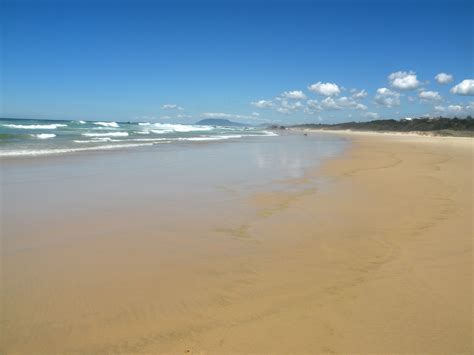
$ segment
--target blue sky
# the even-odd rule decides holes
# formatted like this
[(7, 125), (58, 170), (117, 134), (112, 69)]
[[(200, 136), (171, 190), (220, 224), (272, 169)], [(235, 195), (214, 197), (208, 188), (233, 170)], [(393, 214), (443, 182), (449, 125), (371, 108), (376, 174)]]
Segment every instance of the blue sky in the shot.
[(168, 122), (191, 122), (208, 117), (221, 117), (253, 123), (270, 122), (294, 123), (305, 122), (334, 122), (427, 115), (461, 116), (474, 113), (473, 7), (469, 1), (170, 1), (5, 1), (0, 15), (3, 26), (3, 117), (121, 120), (142, 120)]

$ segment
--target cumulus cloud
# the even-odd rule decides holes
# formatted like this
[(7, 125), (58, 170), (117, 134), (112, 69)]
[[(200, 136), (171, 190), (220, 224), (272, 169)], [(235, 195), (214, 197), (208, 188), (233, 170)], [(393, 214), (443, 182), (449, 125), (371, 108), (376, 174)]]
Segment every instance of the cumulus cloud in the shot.
[(167, 110), (182, 110), (184, 109), (176, 104), (164, 104), (163, 106), (162, 104), (162, 109)]
[(309, 86), (308, 89), (313, 92), (320, 95), (327, 96), (336, 96), (340, 94), (341, 90), (337, 84), (333, 83), (326, 83), (318, 82)]
[(287, 108), (281, 107), (279, 107), (275, 110), (278, 112), (284, 114), (289, 114), (290, 112), (291, 111)]
[(365, 112), (363, 115), (364, 117), (372, 119), (377, 119), (379, 118), (379, 114), (375, 112)]
[(368, 107), (356, 101), (351, 97), (341, 97), (337, 99), (336, 100), (337, 105), (343, 108), (353, 109), (360, 110), (366, 110), (367, 108)]
[(364, 90), (359, 91), (355, 90), (351, 90), (352, 94), (352, 98), (357, 99), (362, 99), (366, 97), (368, 95), (366, 91)]
[(290, 101), (285, 98), (281, 98), (279, 97), (275, 99), (276, 103), (280, 106), (277, 107), (277, 112), (287, 114), (293, 111), (301, 110), (304, 106), (301, 101), (296, 101), (292, 100)]
[(260, 113), (256, 112), (252, 112), (251, 115), (256, 117), (260, 116)]
[(297, 90), (293, 90), (295, 91), (286, 91), (281, 94), (282, 97), (289, 99), (303, 100), (306, 99), (306, 95), (302, 92), (304, 91)]
[(453, 81), (453, 75), (445, 73), (440, 73), (435, 76), (435, 80), (440, 84), (445, 84), (449, 83)]
[(434, 107), (435, 111), (442, 112), (459, 113), (463, 111), (463, 107), (460, 105), (455, 105), (443, 106), (439, 105)]
[(380, 105), (388, 107), (399, 106), (400, 104), (400, 94), (391, 90), (387, 88), (379, 88), (376, 92), (375, 98), (375, 102)]
[(322, 109), (322, 108), (318, 102), (317, 100), (307, 100), (306, 105), (307, 103), (307, 108), (308, 108), (315, 111), (321, 111)]
[(460, 83), (454, 86), (450, 91), (455, 94), (459, 95), (474, 96), (474, 79), (465, 79)]
[(415, 72), (409, 72), (400, 71), (391, 73), (388, 77), (391, 87), (401, 90), (412, 90), (417, 88), (421, 84), (418, 80)]
[(250, 103), (254, 106), (258, 108), (270, 108), (274, 107), (274, 105), (273, 101), (269, 100), (259, 100), (255, 102)]
[(332, 110), (352, 109), (359, 110), (366, 110), (367, 106), (364, 105), (359, 103), (352, 98), (350, 97), (344, 97), (346, 96), (335, 99), (331, 97), (328, 97), (321, 101), (320, 105), (323, 109)]
[(434, 108), (435, 111), (445, 116), (452, 116), (459, 115), (457, 116), (469, 115), (473, 115), (474, 113), (474, 102), (471, 102), (463, 106), (460, 104), (453, 104), (446, 106), (437, 105)]
[(441, 95), (437, 92), (435, 91), (420, 91), (418, 95), (421, 100), (428, 101), (437, 101), (442, 99)]
[(333, 98), (329, 97), (328, 97), (321, 101), (321, 106), (323, 109), (330, 110), (337, 110), (341, 109)]

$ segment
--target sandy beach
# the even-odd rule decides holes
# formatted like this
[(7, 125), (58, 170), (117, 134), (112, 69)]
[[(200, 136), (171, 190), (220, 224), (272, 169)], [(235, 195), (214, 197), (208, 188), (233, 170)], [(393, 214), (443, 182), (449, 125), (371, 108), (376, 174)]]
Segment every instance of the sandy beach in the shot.
[[(366, 134), (340, 133), (348, 143), (343, 153), (326, 159), (318, 166), (305, 168), (303, 176), (287, 177), (271, 189), (255, 186), (247, 193), (231, 190), (229, 186), (218, 186), (223, 195), (194, 192), (195, 196), (170, 195), (164, 210), (158, 210), (158, 196), (151, 195), (145, 206), (120, 193), (122, 187), (111, 182), (110, 190), (119, 195), (112, 201), (91, 188), (87, 190), (97, 198), (94, 206), (102, 213), (89, 216), (80, 201), (60, 209), (68, 192), (58, 187), (50, 196), (48, 211), (31, 211), (38, 219), (25, 219), (11, 213), (2, 234), (2, 289), (3, 307), (1, 352), (6, 354), (103, 353), (151, 353), (155, 354), (208, 353), (214, 354), (255, 353), (331, 354), (336, 353), (416, 353), (471, 354), (474, 350), (472, 294), (473, 280), (473, 139)], [(100, 179), (99, 163), (83, 173), (91, 179)], [(295, 139), (318, 139), (319, 133), (294, 132)], [(1, 209), (9, 209), (7, 202), (20, 205), (22, 199), (11, 192)], [(40, 229), (44, 215), (55, 215), (53, 227)], [(46, 190), (55, 182), (45, 177), (35, 184)], [(187, 209), (182, 206), (207, 199), (206, 203)], [(3, 186), (5, 196), (15, 187)], [(85, 234), (86, 225), (95, 233)], [(211, 155), (218, 166), (219, 155)], [(122, 160), (111, 163), (121, 167)], [(150, 162), (147, 171), (154, 171)]]

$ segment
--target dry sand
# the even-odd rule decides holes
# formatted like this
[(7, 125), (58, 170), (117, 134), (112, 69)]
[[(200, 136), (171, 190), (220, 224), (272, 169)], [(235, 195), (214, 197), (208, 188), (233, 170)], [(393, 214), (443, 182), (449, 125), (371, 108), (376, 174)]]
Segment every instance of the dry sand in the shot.
[[(223, 226), (209, 232), (221, 237), (220, 242), (204, 243), (199, 239), (192, 244), (178, 242), (172, 230), (157, 242), (148, 233), (123, 230), (111, 238), (106, 236), (60, 249), (43, 250), (4, 258), (4, 270), (22, 270), (4, 284), (3, 353), (230, 353), (473, 353), (472, 303), (473, 263), (473, 140), (352, 134), (353, 144), (343, 157), (326, 162), (322, 168), (309, 172), (305, 178), (287, 181), (288, 190), (256, 193), (246, 203), (256, 216), (231, 219)], [(315, 188), (314, 179), (328, 181), (324, 188)]]

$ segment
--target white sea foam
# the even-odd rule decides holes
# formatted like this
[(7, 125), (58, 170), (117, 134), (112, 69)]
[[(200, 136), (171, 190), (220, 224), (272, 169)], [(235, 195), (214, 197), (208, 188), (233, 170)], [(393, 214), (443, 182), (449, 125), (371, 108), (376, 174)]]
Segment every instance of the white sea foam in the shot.
[(158, 134), (165, 134), (175, 132), (172, 130), (149, 130), (153, 133)]
[(35, 137), (39, 139), (47, 139), (56, 137), (56, 134), (50, 134), (42, 133), (40, 134), (32, 134), (31, 136)]
[(203, 131), (207, 131), (215, 129), (214, 128), (210, 126), (185, 125), (183, 124), (170, 124), (156, 123), (155, 122), (154, 127), (158, 128), (161, 131), (165, 131), (184, 132)]
[(116, 130), (116, 128), (111, 127), (107, 127), (100, 126), (91, 128), (92, 130), (97, 131), (107, 131)]
[(144, 138), (122, 139), (113, 139), (110, 141), (117, 142), (162, 142), (167, 141), (165, 142), (180, 141), (216, 141), (220, 140), (233, 139), (242, 138), (242, 135), (235, 135), (219, 136), (209, 136), (189, 137), (167, 138)]
[(105, 133), (85, 133), (81, 134), (84, 136), (91, 137), (124, 137), (130, 135), (126, 132), (109, 132)]
[(268, 131), (264, 131), (263, 134), (257, 134), (235, 135), (221, 135), (209, 136), (187, 137), (183, 137), (171, 139), (171, 140), (186, 141), (215, 141), (233, 139), (237, 139), (245, 137), (257, 137), (274, 136), (278, 136), (278, 135), (272, 132)]
[(64, 124), (56, 124), (36, 125), (25, 125), (7, 124), (3, 124), (3, 126), (11, 128), (20, 129), (56, 129), (59, 127), (65, 127), (68, 125)]
[(114, 139), (111, 141), (118, 142), (151, 142), (166, 141), (170, 141), (174, 139), (162, 138), (134, 138), (132, 139)]
[(262, 134), (247, 134), (244, 136), (249, 137), (275, 137), (279, 135), (275, 133), (270, 131), (262, 131)]
[[(219, 128), (208, 126), (164, 123), (152, 123), (142, 122), (137, 124), (132, 132), (119, 128), (117, 122), (98, 122), (74, 121), (69, 125), (71, 132), (76, 131), (75, 135), (70, 138), (66, 135), (62, 138), (60, 133), (56, 133), (63, 139), (53, 139), (56, 135), (46, 131), (68, 126), (66, 124), (49, 122), (42, 124), (35, 121), (22, 124), (1, 124), (6, 127), (24, 129), (45, 130), (41, 132), (26, 132), (37, 140), (28, 140), (21, 146), (15, 142), (12, 146), (5, 145), (0, 157), (17, 156), (29, 156), (53, 154), (59, 154), (78, 151), (124, 148), (165, 143), (180, 142), (186, 142), (193, 143), (219, 141), (252, 137), (268, 137), (279, 136), (274, 132), (257, 129)], [(52, 139), (48, 141), (49, 149), (45, 149), (40, 140)], [(96, 125), (88, 129), (83, 129), (90, 126), (79, 127), (78, 123), (85, 124), (92, 124)], [(164, 134), (173, 134), (172, 138)]]
[(222, 136), (216, 135), (218, 136), (206, 136), (194, 137), (178, 138), (175, 140), (186, 141), (214, 141), (232, 139), (236, 139), (244, 137), (241, 135), (220, 135)]
[(85, 151), (102, 150), (108, 150), (124, 148), (128, 148), (144, 146), (151, 146), (157, 143), (140, 143), (136, 144), (126, 144), (106, 145), (93, 147), (73, 148), (44, 149), (40, 150), (20, 150), (4, 151), (0, 151), (0, 157), (30, 156), (50, 155), (57, 154), (63, 154), (68, 153)]
[(99, 138), (94, 138), (90, 140), (74, 140), (75, 143), (98, 143), (109, 142), (113, 140), (109, 137), (97, 137)]
[(120, 126), (115, 122), (94, 122), (95, 125), (97, 125), (105, 127), (110, 127), (117, 128)]

